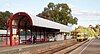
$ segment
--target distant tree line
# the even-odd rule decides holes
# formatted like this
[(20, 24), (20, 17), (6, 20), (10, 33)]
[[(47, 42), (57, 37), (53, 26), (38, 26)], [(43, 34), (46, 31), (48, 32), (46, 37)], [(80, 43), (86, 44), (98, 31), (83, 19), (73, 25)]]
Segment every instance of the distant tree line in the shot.
[(40, 12), (37, 16), (50, 20), (60, 23), (66, 25), (68, 25), (68, 23), (73, 24), (71, 25), (76, 24), (77, 24), (78, 19), (77, 18), (72, 16), (71, 11), (72, 13), (71, 8), (70, 9), (66, 3), (60, 3), (62, 4), (57, 3), (59, 4), (55, 4), (51, 2), (47, 5), (48, 6), (44, 8), (44, 12), (43, 10), (41, 14)]
[(6, 24), (7, 18), (9, 18), (12, 13), (8, 12), (10, 11), (1, 12), (0, 10), (0, 29), (6, 29)]
[[(88, 25), (90, 26), (86, 28), (87, 27), (80, 26), (73, 31), (72, 32), (76, 33), (77, 32), (81, 34), (84, 34), (88, 36), (89, 37), (96, 37), (100, 36), (100, 25), (99, 24), (94, 27), (92, 25)], [(74, 34), (73, 36), (75, 36)]]

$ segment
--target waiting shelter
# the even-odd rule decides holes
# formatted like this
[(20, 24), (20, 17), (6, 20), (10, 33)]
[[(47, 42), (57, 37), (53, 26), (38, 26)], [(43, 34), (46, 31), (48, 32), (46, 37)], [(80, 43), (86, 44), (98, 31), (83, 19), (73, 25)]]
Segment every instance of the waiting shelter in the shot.
[(7, 33), (6, 37), (8, 37), (8, 40), (6, 40), (8, 45), (12, 46), (22, 44), (30, 44), (38, 42), (38, 43), (45, 42), (51, 41), (49, 40), (53, 38), (54, 40), (58, 40), (58, 39), (54, 37), (58, 37), (61, 35), (57, 35), (61, 33), (59, 32), (69, 32), (70, 30), (70, 28), (68, 26), (54, 22), (46, 19), (41, 18), (36, 16), (31, 16), (33, 15), (23, 12), (19, 12), (17, 13), (16, 13), (10, 16), (10, 17), (7, 21)]

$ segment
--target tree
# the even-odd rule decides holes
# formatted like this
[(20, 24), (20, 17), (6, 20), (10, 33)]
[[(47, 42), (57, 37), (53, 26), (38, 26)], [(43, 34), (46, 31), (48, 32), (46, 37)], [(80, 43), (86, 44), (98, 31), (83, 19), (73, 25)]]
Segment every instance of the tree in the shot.
[(95, 31), (99, 37), (100, 35), (100, 25), (99, 24), (94, 27)]
[(8, 12), (10, 11), (6, 11), (4, 12), (0, 12), (0, 29), (6, 29), (6, 26), (7, 18), (9, 18), (12, 13)]
[(77, 35), (78, 33), (83, 34), (88, 36), (86, 37), (96, 37), (97, 34), (96, 33), (92, 27), (88, 27), (88, 28), (81, 26), (80, 26), (73, 31), (78, 32)]
[(68, 5), (64, 3), (58, 4), (60, 3), (56, 4), (55, 4), (51, 2), (46, 6), (48, 7), (45, 7), (43, 12), (38, 14), (37, 16), (50, 20), (60, 23), (66, 25), (69, 23), (72, 24), (77, 24), (78, 19), (77, 18), (72, 16), (71, 11), (71, 10), (68, 6)]

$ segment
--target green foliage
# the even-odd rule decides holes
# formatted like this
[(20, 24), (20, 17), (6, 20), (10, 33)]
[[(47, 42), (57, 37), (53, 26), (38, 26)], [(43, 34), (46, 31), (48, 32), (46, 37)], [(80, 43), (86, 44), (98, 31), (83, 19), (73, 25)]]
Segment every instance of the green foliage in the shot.
[(4, 12), (0, 12), (0, 29), (6, 29), (6, 24), (7, 18), (9, 18), (12, 13), (8, 12), (10, 11), (6, 11)]
[(61, 4), (57, 3), (59, 4), (55, 4), (51, 2), (46, 6), (48, 7), (45, 7), (43, 12), (38, 14), (37, 16), (47, 19), (57, 22), (63, 24), (67, 25), (68, 23), (73, 24), (77, 24), (78, 19), (77, 18), (72, 16), (71, 11), (71, 10), (68, 6), (68, 5), (64, 3)]
[(84, 34), (87, 35), (89, 37), (93, 37), (97, 35), (97, 34), (94, 30), (94, 29), (90, 27), (86, 28), (86, 27), (79, 26), (76, 30), (75, 28), (75, 31), (82, 34), (83, 36)]
[(100, 35), (100, 25), (99, 24), (94, 27), (95, 31), (99, 37)]

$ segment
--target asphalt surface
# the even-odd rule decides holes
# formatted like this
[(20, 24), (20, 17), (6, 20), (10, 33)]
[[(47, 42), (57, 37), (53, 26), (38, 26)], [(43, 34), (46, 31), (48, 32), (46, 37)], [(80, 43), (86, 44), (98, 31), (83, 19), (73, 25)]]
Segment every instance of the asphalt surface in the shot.
[(92, 40), (91, 40), (87, 42), (81, 46), (67, 54), (100, 54), (100, 39), (94, 39)]

